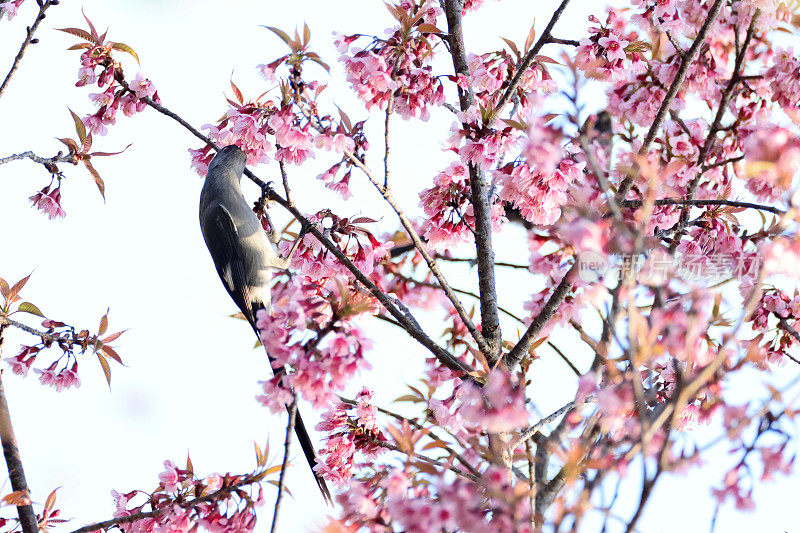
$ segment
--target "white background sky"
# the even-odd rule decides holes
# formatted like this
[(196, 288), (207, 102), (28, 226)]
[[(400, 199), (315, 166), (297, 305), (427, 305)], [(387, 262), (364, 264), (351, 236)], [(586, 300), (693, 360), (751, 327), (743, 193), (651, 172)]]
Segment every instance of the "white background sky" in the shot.
[[(45, 170), (27, 161), (0, 166), (0, 276), (11, 282), (35, 271), (23, 295), (52, 318), (93, 330), (109, 305), (111, 330), (130, 329), (117, 343), (127, 368), (114, 367), (111, 393), (94, 358), (82, 360), (80, 389), (60, 393), (41, 387), (33, 374), (25, 380), (5, 372), (6, 391), (30, 485), (38, 502), (59, 486), (59, 504), (74, 527), (112, 516), (111, 490), (154, 489), (164, 458), (182, 462), (190, 451), (197, 473), (247, 472), (254, 466), (252, 442), (270, 440), (276, 460), (284, 438), (285, 416), (274, 416), (256, 403), (257, 381), (268, 376), (263, 352), (252, 350), (253, 336), (245, 324), (225, 317), (236, 309), (222, 288), (203, 243), (196, 218), (201, 179), (190, 170), (187, 148), (200, 146), (185, 130), (150, 109), (132, 119), (122, 117), (107, 137), (94, 139), (96, 150), (114, 151), (134, 143), (123, 155), (94, 161), (108, 187), (105, 205), (87, 172), (67, 167), (63, 204), (68, 218), (54, 222), (29, 208), (28, 197), (50, 181)], [(63, 148), (53, 137), (74, 136), (67, 105), (82, 116), (92, 109), (86, 88), (74, 88), (79, 53), (64, 50), (77, 40), (52, 28), (85, 25), (79, 13), (82, 6), (101, 32), (110, 25), (109, 39), (129, 44), (140, 54), (142, 72), (156, 84), (164, 104), (198, 127), (222, 116), (231, 73), (244, 94), (254, 96), (266, 89), (254, 67), (286, 53), (281, 42), (259, 24), (289, 30), (308, 21), (314, 47), (333, 67), (332, 96), (355, 119), (366, 118), (365, 110), (347, 92), (331, 41), (331, 32), (380, 34), (391, 23), (382, 2), (359, 0), (264, 2), (185, 0), (90, 0), (65, 2), (51, 9), (11, 86), (0, 100), (0, 157), (30, 149), (46, 157)], [(442, 110), (428, 124), (395, 122), (393, 157), (396, 195), (404, 208), (417, 213), (417, 194), (449, 160), (438, 148), (453, 118)], [(669, 477), (658, 490), (641, 524), (642, 531), (706, 530), (713, 508), (708, 487), (719, 483), (722, 466), (692, 480)], [(465, 20), (467, 48), (477, 53), (500, 47), (498, 34), (522, 42), (534, 18), (540, 32), (558, 1), (489, 0), (483, 10)], [(366, 324), (378, 339), (370, 358), (374, 370), (357, 381), (374, 387), (379, 404), (387, 406), (418, 375), (425, 353), (408, 339), (373, 321)], [(790, 505), (800, 486), (796, 478), (757, 488), (758, 513), (738, 514), (726, 505), (718, 518), (717, 531), (788, 530), (795, 527)], [(295, 498), (284, 500), (281, 531), (310, 531), (323, 522), (326, 511), (298, 448), (288, 481)], [(574, 396), (570, 373), (550, 352), (536, 364), (535, 394), (544, 413), (553, 411)], [(322, 156), (317, 163), (291, 171), (297, 204), (310, 213), (335, 201), (313, 177), (332, 162)], [(35, 14), (35, 2), (27, 1), (15, 20), (0, 22), (0, 72), (4, 73)], [(575, 0), (554, 33), (561, 38), (581, 38), (590, 9), (599, 10), (600, 2)], [(359, 213), (377, 218), (385, 214), (376, 193), (354, 174), (356, 200), (339, 211), (343, 216)], [(532, 293), (529, 279), (501, 273), (500, 298), (513, 309), (521, 310), (519, 292)], [(511, 228), (499, 241), (502, 260), (526, 261), (521, 231)], [(371, 161), (381, 158), (382, 116), (370, 117)], [(7, 339), (4, 357), (15, 355), (17, 344), (32, 340), (15, 332)], [(268, 501), (257, 529), (268, 527), (274, 491), (266, 489)], [(463, 288), (474, 281), (466, 268), (451, 275)], [(421, 321), (436, 339), (439, 322), (423, 314)], [(567, 344), (577, 361), (589, 362), (581, 346)], [(275, 167), (256, 169), (261, 178), (275, 179)], [(387, 230), (397, 226), (388, 214), (378, 226)], [(132, 78), (138, 66), (126, 58), (125, 73)], [(311, 427), (317, 420), (307, 405), (303, 411)], [(506, 323), (505, 338), (514, 339), (514, 327)], [(589, 101), (601, 106), (597, 90)], [(556, 56), (555, 46), (543, 53)]]

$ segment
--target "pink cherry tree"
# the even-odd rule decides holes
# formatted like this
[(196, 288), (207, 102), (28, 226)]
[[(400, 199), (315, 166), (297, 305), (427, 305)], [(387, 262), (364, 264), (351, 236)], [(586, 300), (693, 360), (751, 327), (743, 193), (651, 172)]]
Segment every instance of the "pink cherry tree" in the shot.
[[(298, 399), (322, 412), (317, 471), (339, 491), (329, 531), (533, 531), (615, 526), (633, 532), (656, 488), (668, 473), (695, 472), (711, 454), (727, 451), (727, 470), (710, 491), (711, 505), (752, 511), (758, 484), (793, 472), (797, 379), (778, 387), (776, 378), (800, 365), (800, 312), (797, 171), (800, 160), (800, 59), (779, 35), (796, 27), (798, 5), (775, 0), (633, 0), (623, 8), (601, 6), (573, 36), (558, 25), (571, 0), (562, 0), (541, 30), (503, 38), (503, 48), (472, 53), (461, 21), (480, 15), (481, 0), (397, 0), (386, 4), (392, 25), (334, 37), (338, 57), (321, 57), (312, 46), (310, 26), (291, 32), (268, 26), (286, 52), (257, 66), (266, 84), (242, 91), (233, 81), (223, 118), (198, 128), (173, 111), (143, 74), (126, 74), (139, 58), (131, 47), (99, 34), (87, 17), (84, 28), (66, 28), (81, 54), (77, 86), (97, 86), (92, 114), (74, 119), (79, 140), (61, 139), (70, 152), (47, 159), (28, 152), (0, 159), (0, 164), (27, 158), (45, 166), (52, 180), (30, 200), (51, 218), (60, 217), (61, 163), (84, 163), (103, 193), (105, 185), (90, 162), (92, 139), (115, 125), (118, 111), (130, 117), (149, 108), (182, 125), (197, 141), (187, 148), (192, 167), (203, 177), (217, 149), (235, 143), (247, 154), (247, 177), (263, 189), (254, 209), (271, 231), (267, 207), (275, 205), (293, 217), (280, 251), (289, 252), (292, 238), (304, 233), (289, 270), (274, 277), (271, 310), (258, 312), (260, 338), (280, 372), (264, 374), (256, 400), (276, 415), (290, 409), (281, 464), (269, 465), (266, 452), (256, 447), (256, 467), (251, 473), (202, 476), (167, 460), (156, 490), (115, 493), (115, 517), (76, 530), (253, 531), (258, 503), (272, 499), (272, 531), (276, 530)], [(109, 357), (121, 363), (103, 321), (96, 336), (47, 319), (42, 332), (10, 317), (39, 309), (16, 300), (21, 286), (4, 284), (0, 327), (20, 327), (39, 340), (6, 360), (15, 373), (25, 374), (42, 349), (56, 347), (64, 354), (39, 372), (42, 383), (66, 389), (77, 384), (77, 362), (87, 350), (97, 353), (110, 384)], [(417, 170), (418, 215), (399, 201), (392, 186), (413, 179), (393, 172), (391, 129), (396, 120), (424, 122), (434, 115), (451, 117), (453, 126), (440, 134), (448, 165)], [(365, 379), (370, 359), (381, 355), (370, 325), (379, 319), (416, 341), (426, 369), (393, 406), (377, 405)], [(323, 164), (316, 186), (339, 194), (350, 212), (308, 211), (291, 190), (312, 159)], [(377, 219), (357, 214), (356, 180), (370, 185), (382, 202), (380, 216), (397, 224), (391, 234), (374, 230)], [(11, 495), (23, 529), (56, 523), (55, 495), (37, 515), (17, 486)], [(549, 412), (539, 408), (541, 387), (571, 391), (569, 401)], [(732, 400), (732, 380), (747, 380), (764, 391), (745, 404)], [(572, 375), (556, 384), (537, 361), (556, 356)], [(606, 110), (585, 113), (587, 83), (606, 92)], [(508, 294), (497, 287), (507, 271), (526, 277), (525, 294)], [(338, 107), (328, 85), (351, 90), (363, 104), (346, 110)], [(2, 87), (6, 87), (50, 2), (39, 2), (40, 11)], [(520, 246), (530, 252), (526, 265), (507, 261), (501, 255)], [(382, 121), (383, 137), (368, 139), (366, 121)], [(345, 69), (345, 81), (327, 77), (335, 60)], [(470, 287), (450, 284), (469, 265)], [(420, 323), (420, 312), (440, 314), (440, 323)], [(0, 3), (10, 19), (21, 2)], [(279, 191), (256, 173), (279, 181)]]

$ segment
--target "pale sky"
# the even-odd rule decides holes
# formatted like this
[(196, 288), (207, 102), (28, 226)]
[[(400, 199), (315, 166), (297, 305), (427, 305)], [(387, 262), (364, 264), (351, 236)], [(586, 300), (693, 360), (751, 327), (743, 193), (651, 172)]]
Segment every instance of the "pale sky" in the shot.
[[(109, 306), (110, 330), (129, 329), (116, 343), (127, 368), (114, 366), (111, 393), (94, 357), (81, 358), (81, 388), (59, 393), (41, 386), (33, 373), (25, 380), (4, 372), (9, 404), (30, 486), (38, 502), (59, 486), (58, 507), (75, 520), (60, 532), (112, 517), (110, 490), (154, 489), (165, 458), (181, 464), (189, 451), (197, 473), (244, 473), (255, 467), (252, 441), (268, 441), (278, 462), (286, 424), (285, 416), (273, 416), (255, 401), (258, 380), (269, 377), (263, 352), (253, 350), (252, 331), (243, 323), (226, 317), (236, 309), (219, 282), (199, 232), (196, 207), (202, 180), (189, 168), (188, 148), (201, 146), (184, 129), (150, 109), (133, 118), (120, 117), (108, 136), (95, 138), (95, 150), (116, 151), (134, 143), (123, 155), (94, 161), (108, 188), (104, 204), (87, 171), (64, 166), (63, 205), (68, 217), (53, 222), (31, 208), (27, 198), (50, 181), (45, 170), (29, 161), (0, 166), (0, 276), (12, 282), (34, 271), (24, 295), (52, 318), (93, 330)], [(197, 127), (216, 120), (225, 112), (231, 74), (246, 95), (258, 96), (266, 87), (254, 68), (286, 53), (281, 42), (260, 24), (289, 30), (308, 22), (314, 47), (333, 67), (331, 95), (355, 120), (368, 117), (361, 104), (347, 93), (330, 32), (379, 34), (391, 23), (382, 2), (298, 0), (293, 2), (178, 0), (85, 0), (52, 7), (17, 75), (0, 101), (0, 156), (31, 150), (46, 157), (64, 148), (54, 138), (74, 135), (67, 107), (84, 116), (92, 107), (87, 95), (97, 89), (75, 88), (79, 52), (64, 50), (77, 39), (53, 28), (83, 25), (81, 6), (101, 31), (110, 26), (109, 39), (131, 45), (141, 57), (141, 70), (156, 86), (164, 104)], [(450, 159), (439, 149), (453, 118), (443, 109), (426, 125), (394, 119), (393, 168), (397, 199), (410, 213), (419, 213), (417, 194)], [(708, 486), (720, 484), (722, 466), (714, 465), (693, 480), (669, 477), (656, 493), (640, 525), (642, 531), (706, 530), (713, 507)], [(402, 409), (389, 403), (418, 376), (426, 353), (411, 340), (375, 320), (364, 322), (377, 341), (369, 357), (373, 370), (354, 381), (350, 394), (365, 384), (376, 390), (377, 405)], [(522, 42), (534, 18), (540, 32), (557, 1), (488, 0), (484, 9), (464, 21), (467, 49), (480, 53), (501, 46), (498, 34)], [(321, 156), (317, 163), (291, 170), (297, 204), (308, 213), (332, 204), (344, 216), (360, 213), (378, 219), (381, 231), (398, 227), (367, 181), (353, 173), (355, 200), (342, 207), (314, 178), (329, 161)], [(788, 494), (799, 494), (797, 478), (757, 488), (758, 512), (742, 515), (724, 505), (716, 531), (787, 530), (795, 526), (786, 508)], [(307, 531), (322, 523), (327, 512), (297, 445), (287, 483), (295, 497), (284, 499), (281, 531)], [(574, 379), (551, 352), (533, 367), (547, 379), (533, 385), (540, 408), (548, 414), (574, 397)], [(3, 74), (35, 13), (35, 2), (28, 1), (14, 21), (0, 21), (1, 70)], [(553, 33), (560, 38), (581, 38), (588, 15), (600, 2), (575, 0)], [(511, 308), (521, 312), (520, 283), (529, 284), (529, 278), (502, 272), (499, 296)], [(497, 242), (502, 260), (527, 261), (521, 233), (512, 230)], [(382, 116), (371, 115), (369, 125), (373, 166), (382, 158)], [(269, 527), (274, 491), (265, 487), (267, 502), (260, 515), (259, 532)], [(13, 332), (6, 341), (4, 357), (16, 356), (16, 346), (32, 339)], [(455, 285), (468, 289), (475, 275), (464, 268), (449, 275)], [(439, 315), (417, 315), (434, 339), (440, 333)], [(566, 343), (585, 364), (589, 356), (579, 344)], [(275, 179), (275, 167), (255, 169), (263, 179)], [(136, 73), (137, 63), (126, 58), (125, 73), (131, 79)], [(304, 405), (307, 426), (315, 426), (317, 415)], [(602, 106), (601, 93), (595, 90), (586, 103)], [(515, 339), (513, 324), (505, 323), (505, 338)], [(557, 55), (552, 45), (542, 53)]]

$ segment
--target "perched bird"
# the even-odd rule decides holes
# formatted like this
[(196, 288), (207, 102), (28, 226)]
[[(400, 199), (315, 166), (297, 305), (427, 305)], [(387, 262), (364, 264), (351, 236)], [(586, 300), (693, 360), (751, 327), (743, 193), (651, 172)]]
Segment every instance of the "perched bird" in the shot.
[[(269, 309), (271, 304), (270, 283), (274, 271), (286, 269), (290, 261), (291, 253), (285, 258), (278, 255), (273, 245), (279, 238), (273, 230), (268, 237), (259, 220), (243, 196), (240, 183), (245, 167), (246, 155), (234, 144), (220, 150), (212, 160), (201, 193), (199, 210), (201, 230), (219, 276), (225, 288), (258, 336), (260, 332), (256, 326), (256, 312), (261, 309)], [(295, 432), (325, 500), (330, 503), (331, 498), (324, 479), (312, 469), (316, 466), (316, 455), (308, 433), (301, 416), (297, 413), (295, 421)], [(285, 369), (276, 369), (275, 373), (282, 373)], [(271, 364), (274, 359), (268, 354)]]

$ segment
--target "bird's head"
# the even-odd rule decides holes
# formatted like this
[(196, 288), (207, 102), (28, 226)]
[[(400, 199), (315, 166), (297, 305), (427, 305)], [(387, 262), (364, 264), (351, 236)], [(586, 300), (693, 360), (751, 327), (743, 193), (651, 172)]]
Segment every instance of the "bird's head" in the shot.
[(246, 160), (246, 155), (237, 145), (228, 145), (221, 149), (210, 162), (207, 176), (223, 176), (231, 172), (240, 179), (244, 171)]

